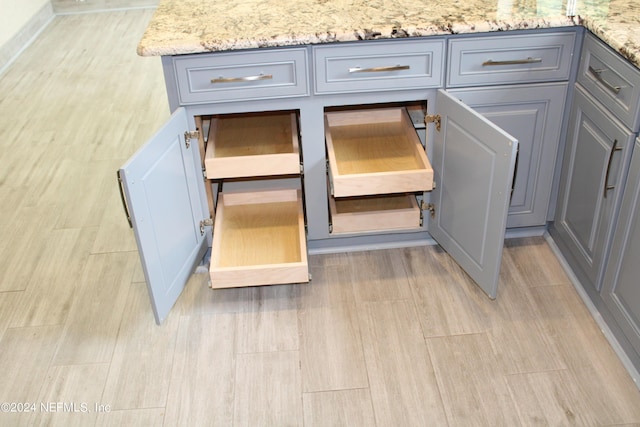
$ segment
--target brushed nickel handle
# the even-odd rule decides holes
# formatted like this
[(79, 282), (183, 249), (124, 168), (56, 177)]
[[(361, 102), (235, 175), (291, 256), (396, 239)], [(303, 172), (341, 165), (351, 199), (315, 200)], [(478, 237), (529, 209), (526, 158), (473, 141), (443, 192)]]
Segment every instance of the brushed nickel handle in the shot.
[(394, 66), (383, 66), (377, 67), (363, 68), (357, 67), (349, 68), (349, 73), (372, 72), (384, 72), (395, 71), (406, 70), (410, 69), (410, 65), (396, 65)]
[(124, 193), (123, 180), (121, 174), (121, 170), (117, 170), (117, 177), (120, 195), (123, 208), (130, 228), (133, 228), (132, 220), (131, 217)]
[(222, 77), (211, 79), (211, 84), (224, 83), (247, 82), (252, 81), (256, 81), (273, 79), (273, 75), (269, 74), (259, 74), (259, 75), (240, 77)]
[(494, 61), (490, 59), (482, 63), (482, 66), (488, 66), (511, 65), (517, 65), (537, 63), (540, 63), (544, 60), (541, 58), (535, 58), (529, 57), (525, 59), (508, 60), (498, 61)]
[(617, 138), (613, 143), (610, 153), (606, 173), (603, 193), (603, 197), (606, 198), (609, 190), (614, 190), (615, 186), (609, 184), (610, 171), (614, 153), (623, 149), (620, 146), (619, 148)]
[(620, 92), (621, 88), (620, 86), (616, 86), (610, 83), (603, 78), (602, 75), (603, 72), (607, 70), (603, 69), (596, 69), (591, 66), (589, 66), (588, 70), (595, 78), (598, 81), (608, 89), (614, 93), (617, 94)]

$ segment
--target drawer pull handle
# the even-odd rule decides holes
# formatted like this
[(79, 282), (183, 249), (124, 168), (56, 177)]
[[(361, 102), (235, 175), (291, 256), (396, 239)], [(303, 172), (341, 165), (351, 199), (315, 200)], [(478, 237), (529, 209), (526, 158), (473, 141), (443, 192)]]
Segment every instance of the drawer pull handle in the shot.
[(610, 171), (614, 152), (621, 151), (622, 147), (619, 148), (617, 138), (613, 143), (610, 153), (605, 178), (605, 182), (604, 186), (603, 197), (606, 198), (609, 190), (612, 190), (616, 187), (609, 184)]
[(269, 74), (260, 74), (258, 75), (242, 77), (222, 77), (211, 79), (211, 84), (221, 83), (225, 83), (246, 82), (253, 81), (268, 80), (273, 79), (273, 75)]
[(488, 66), (511, 65), (516, 65), (527, 64), (540, 63), (544, 60), (541, 58), (535, 58), (529, 57), (525, 59), (510, 60), (498, 61), (494, 61), (490, 59), (482, 63), (482, 66)]
[(607, 81), (602, 77), (602, 73), (606, 70), (602, 69), (595, 69), (591, 66), (589, 66), (589, 71), (595, 78), (598, 81), (602, 84), (608, 89), (614, 93), (617, 94), (620, 92), (621, 88), (620, 86), (615, 86)]
[(406, 70), (410, 69), (410, 65), (396, 65), (394, 66), (386, 66), (366, 68), (355, 67), (353, 68), (349, 68), (349, 73), (373, 72), (384, 72), (395, 71)]

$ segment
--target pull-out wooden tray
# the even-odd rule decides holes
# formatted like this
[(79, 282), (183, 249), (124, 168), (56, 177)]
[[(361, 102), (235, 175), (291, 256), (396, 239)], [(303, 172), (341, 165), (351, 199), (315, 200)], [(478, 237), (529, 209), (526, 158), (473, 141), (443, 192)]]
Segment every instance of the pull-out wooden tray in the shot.
[(420, 228), (420, 211), (415, 196), (410, 194), (395, 194), (393, 195), (371, 196), (352, 198), (342, 198), (336, 199), (331, 196), (329, 201), (332, 223), (332, 233), (351, 233)]
[(337, 197), (428, 191), (433, 189), (433, 170), (408, 114), (404, 108), (384, 108), (348, 111), (325, 112), (325, 136), (330, 167), (333, 195)]
[(205, 159), (206, 178), (215, 179), (296, 174), (300, 174), (300, 160), (297, 122), (295, 113), (287, 112), (272, 112), (268, 113), (241, 114), (212, 117)]
[(309, 274), (301, 190), (286, 189), (231, 193), (221, 193), (218, 202), (213, 234), (212, 257), (210, 266), (211, 288), (220, 288), (309, 282)]

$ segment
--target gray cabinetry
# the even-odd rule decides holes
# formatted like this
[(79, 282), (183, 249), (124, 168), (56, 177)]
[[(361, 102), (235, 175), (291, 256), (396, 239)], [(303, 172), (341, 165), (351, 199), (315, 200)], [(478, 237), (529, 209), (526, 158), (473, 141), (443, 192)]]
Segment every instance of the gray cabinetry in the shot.
[(546, 224), (556, 157), (560, 135), (568, 83), (547, 83), (527, 85), (482, 87), (450, 90), (457, 97), (513, 136), (519, 141), (519, 150), (516, 175), (513, 184), (507, 227), (542, 226)]
[(555, 220), (549, 230), (561, 253), (604, 322), (626, 356), (623, 361), (629, 360), (633, 366), (626, 365), (634, 377), (640, 369), (640, 270), (637, 265), (640, 258), (640, 142), (636, 138), (640, 123), (640, 72), (592, 35), (587, 34), (584, 42), (569, 122), (558, 196)]
[[(183, 167), (174, 167), (190, 172), (183, 190), (197, 189), (193, 195), (176, 191), (176, 197), (187, 198), (198, 207), (197, 215), (173, 215), (174, 201), (163, 208), (165, 214), (179, 222), (186, 237), (196, 239), (198, 257), (204, 241), (212, 247), (211, 275), (214, 270), (230, 273), (223, 286), (247, 286), (305, 281), (306, 249), (315, 252), (384, 247), (436, 240), (452, 255), (490, 297), (496, 298), (502, 247), (510, 198), (536, 219), (513, 219), (511, 225), (520, 226), (544, 223), (554, 150), (561, 119), (575, 35), (572, 31), (547, 32), (512, 35), (499, 42), (498, 63), (489, 65), (491, 75), (479, 77), (468, 87), (453, 95), (444, 90), (446, 38), (435, 37), (415, 40), (375, 41), (320, 46), (253, 50), (167, 57), (162, 59), (171, 108), (187, 120), (180, 129), (172, 127), (167, 139), (181, 148)], [(380, 108), (407, 108), (410, 129), (428, 122), (425, 139), (415, 144), (432, 162), (434, 183), (412, 184), (400, 199), (412, 225), (388, 226), (388, 215), (360, 211), (355, 213), (367, 217), (364, 231), (349, 229), (349, 213), (339, 212), (341, 202), (326, 181), (341, 169), (328, 171), (326, 121), (329, 113), (369, 111)], [(286, 259), (288, 265), (244, 265), (243, 254), (256, 251), (250, 236), (240, 239), (247, 243), (232, 258), (243, 265), (226, 272), (227, 266), (215, 261), (220, 253), (234, 252), (223, 248), (221, 233), (226, 233), (225, 218), (248, 212), (243, 206), (257, 201), (290, 204), (296, 208), (290, 216), (295, 256)], [(262, 117), (285, 113), (293, 118), (289, 127), (300, 141), (293, 141), (294, 150), (268, 154), (264, 162), (252, 157), (253, 163), (232, 163), (215, 155), (222, 148), (212, 137), (217, 122), (229, 118)], [(173, 284), (169, 294), (153, 269), (167, 269), (163, 261), (144, 266), (157, 323), (161, 323), (187, 281), (183, 274), (162, 280)], [(141, 254), (146, 246), (141, 231), (154, 224), (139, 224), (137, 210), (154, 198), (167, 199), (162, 186), (139, 196), (147, 200), (136, 201), (129, 174), (129, 165), (152, 164), (145, 160), (133, 159), (121, 170), (124, 198), (131, 210)], [(272, 180), (283, 179), (282, 173), (297, 175), (297, 190), (271, 194), (262, 185), (267, 175)], [(512, 195), (518, 140), (501, 129), (501, 124), (527, 141), (521, 153), (520, 174)], [(302, 166), (283, 172), (274, 171), (275, 155), (299, 158)], [(402, 187), (385, 188), (383, 195), (366, 189), (367, 180), (357, 185), (362, 190), (351, 196), (358, 202), (371, 195), (387, 197)], [(246, 182), (262, 189), (248, 196), (229, 195)], [(331, 215), (341, 215), (348, 220), (339, 234), (330, 230)], [(391, 169), (388, 182), (412, 178), (404, 169)], [(158, 153), (158, 141), (151, 140), (139, 154)], [(164, 230), (151, 231), (151, 241), (164, 232), (173, 233), (173, 226), (159, 223)], [(240, 145), (248, 149), (265, 135), (257, 128), (261, 138), (247, 137)], [(257, 214), (246, 221), (252, 226), (264, 219), (258, 208), (250, 208)], [(486, 117), (456, 99), (465, 95)], [(169, 254), (170, 240), (161, 245), (149, 250)], [(514, 66), (507, 58), (514, 54), (527, 60)], [(463, 37), (473, 50), (487, 42), (473, 43), (471, 37)], [(262, 272), (267, 270), (283, 280), (266, 279)], [(367, 135), (373, 127), (353, 125)], [(245, 135), (251, 126), (237, 126)], [(225, 238), (227, 248), (239, 246)], [(146, 172), (136, 169), (135, 173), (144, 178)], [(261, 275), (261, 283), (248, 280)], [(192, 257), (183, 265), (193, 267)], [(172, 182), (183, 182), (183, 177), (173, 178)], [(470, 63), (463, 61), (461, 73)]]
[(524, 35), (495, 35), (480, 37), (450, 39), (447, 81), (447, 87), (464, 102), (519, 140), (519, 152), (516, 174), (513, 184), (507, 227), (543, 226), (547, 223), (557, 153), (560, 140), (568, 85), (576, 39), (576, 32), (555, 31)]
[(602, 290), (602, 297), (607, 307), (612, 314), (621, 330), (624, 337), (620, 337), (624, 347), (628, 340), (627, 353), (633, 364), (640, 369), (640, 204), (640, 139), (637, 138), (624, 193), (618, 221), (612, 245), (611, 255), (607, 264)]
[(583, 283), (599, 290), (616, 212), (620, 199), (634, 135), (579, 86), (577, 86), (569, 122), (567, 142), (564, 156), (555, 224), (558, 240), (577, 275)]

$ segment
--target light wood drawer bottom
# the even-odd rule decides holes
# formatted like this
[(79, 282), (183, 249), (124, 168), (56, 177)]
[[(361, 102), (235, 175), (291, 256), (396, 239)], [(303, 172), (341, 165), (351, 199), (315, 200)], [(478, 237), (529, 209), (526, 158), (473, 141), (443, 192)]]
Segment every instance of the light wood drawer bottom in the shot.
[(212, 254), (210, 269), (211, 283), (212, 288), (251, 286), (308, 282), (309, 275), (301, 191), (287, 189), (232, 193), (222, 193), (219, 198), (214, 227)]
[(420, 211), (415, 196), (408, 194), (392, 195), (351, 198), (330, 198), (330, 208), (332, 223), (332, 233), (351, 233), (418, 228), (420, 224)]

